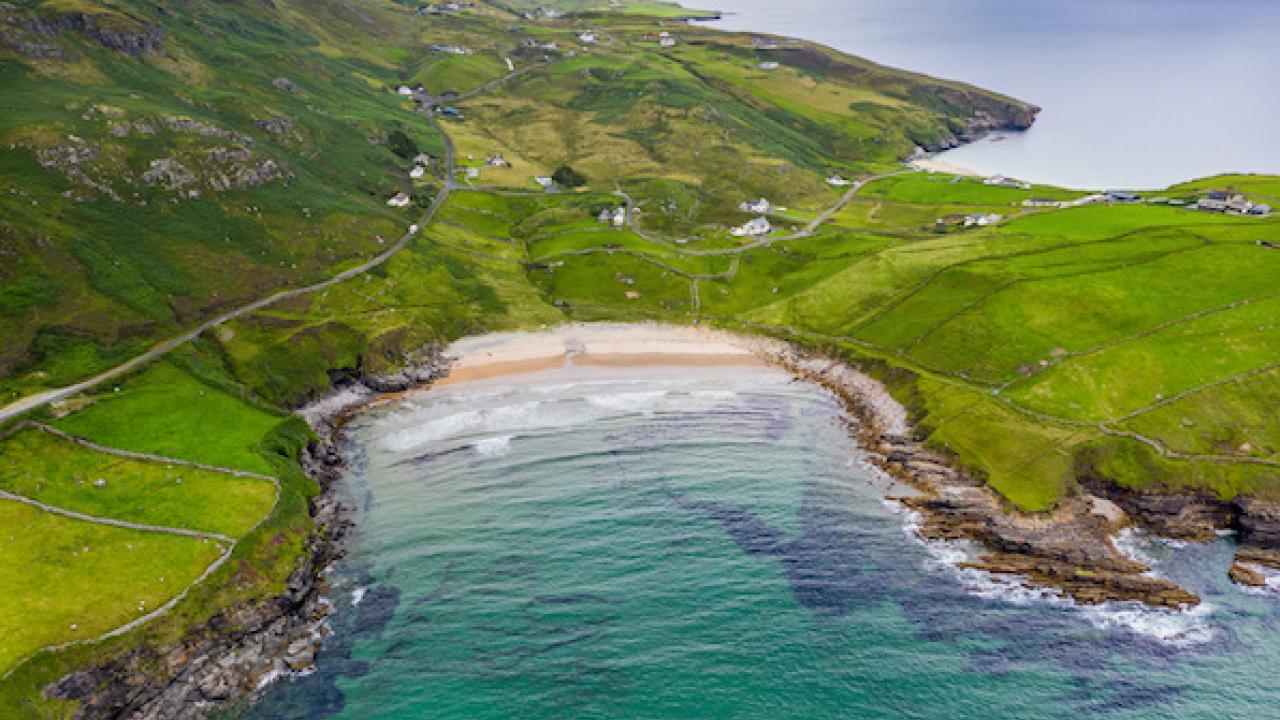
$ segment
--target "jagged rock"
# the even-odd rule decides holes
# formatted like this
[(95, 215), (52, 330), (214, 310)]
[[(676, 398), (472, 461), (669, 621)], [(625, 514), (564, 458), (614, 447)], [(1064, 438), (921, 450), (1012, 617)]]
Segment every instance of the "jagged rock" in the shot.
[(1077, 601), (1089, 604), (1097, 604), (1108, 601), (1140, 601), (1147, 604), (1175, 609), (1199, 604), (1199, 597), (1168, 580), (1125, 571), (1117, 571), (1094, 568), (1046, 558), (1015, 554), (996, 553), (985, 556), (974, 562), (962, 563), (961, 567), (977, 569), (999, 574), (1024, 576), (1040, 584), (1058, 588)]
[(283, 135), (291, 133), (296, 124), (289, 118), (282, 116), (277, 116), (268, 118), (255, 120), (254, 125), (274, 135)]
[(301, 638), (289, 644), (285, 653), (284, 662), (292, 671), (299, 672), (307, 670), (314, 666), (316, 650), (315, 641), (309, 638)]
[(272, 85), (278, 90), (283, 92), (294, 93), (300, 92), (300, 88), (293, 82), (283, 77), (279, 77), (272, 80)]
[(1280, 551), (1263, 548), (1245, 546), (1238, 549), (1236, 556), (1236, 562), (1241, 562), (1270, 568), (1280, 570)]
[(109, 15), (78, 12), (61, 13), (31, 13), (10, 15), (6, 19), (9, 24), (46, 37), (53, 37), (64, 31), (72, 31), (97, 42), (107, 48), (133, 56), (163, 52), (164, 30), (160, 26), (128, 18), (118, 14)]
[(47, 169), (57, 169), (65, 171), (70, 167), (88, 162), (98, 157), (100, 151), (98, 145), (73, 137), (69, 138), (69, 142), (50, 147), (37, 148), (36, 154), (38, 162)]
[(253, 139), (213, 125), (184, 116), (163, 116), (160, 123), (171, 131), (186, 134), (192, 134), (207, 137), (217, 137), (236, 141), (243, 145), (249, 145), (253, 143)]
[(162, 158), (151, 161), (148, 170), (143, 173), (142, 178), (147, 185), (158, 185), (170, 190), (176, 190), (194, 184), (197, 180), (196, 176), (190, 169), (174, 158)]
[(1110, 483), (1087, 479), (1083, 484), (1093, 493), (1106, 498), (1122, 508), (1131, 516), (1155, 533), (1175, 538), (1206, 541), (1213, 538), (1218, 528), (1231, 527), (1235, 522), (1236, 510), (1233, 504), (1206, 493), (1178, 493), (1140, 492), (1118, 487)]
[(1231, 566), (1228, 573), (1231, 580), (1238, 584), (1253, 587), (1266, 587), (1266, 580), (1263, 573), (1236, 560)]
[(919, 489), (922, 495), (893, 498), (918, 513), (921, 519), (919, 534), (927, 540), (972, 540), (993, 551), (967, 567), (1022, 576), (1034, 584), (1053, 587), (1082, 602), (1098, 603), (1108, 600), (1136, 600), (1162, 607), (1196, 605), (1200, 599), (1170, 581), (1145, 575), (1149, 568), (1123, 554), (1111, 538), (1127, 519), (1126, 512), (1139, 503), (1081, 495), (1068, 498), (1050, 515), (1024, 515), (1008, 511), (996, 492), (967, 473), (949, 466), (947, 459), (923, 446), (922, 441), (912, 436), (904, 410), (874, 381), (831, 360), (804, 356), (791, 349), (769, 358), (792, 372), (829, 388), (859, 420), (858, 430), (864, 445), (873, 451), (871, 459), (885, 471)]
[(1242, 544), (1254, 547), (1280, 551), (1280, 504), (1242, 496), (1234, 501), (1237, 523)]

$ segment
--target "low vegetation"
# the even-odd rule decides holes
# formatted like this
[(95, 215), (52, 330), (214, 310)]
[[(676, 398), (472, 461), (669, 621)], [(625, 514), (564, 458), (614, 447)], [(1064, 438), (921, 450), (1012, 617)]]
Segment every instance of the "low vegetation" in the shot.
[[(22, 718), (67, 717), (73, 708), (41, 698), (40, 689), (69, 670), (139, 645), (170, 642), (227, 607), (277, 594), (302, 557), (314, 487), (296, 461), (312, 434), (288, 411), (349, 378), (397, 369), (421, 349), (471, 333), (580, 320), (650, 320), (710, 324), (786, 338), (846, 358), (883, 378), (927, 436), (1024, 512), (1049, 511), (1085, 477), (1140, 488), (1179, 488), (1280, 498), (1280, 421), (1274, 408), (1280, 268), (1276, 220), (1145, 203), (1098, 203), (1062, 210), (1026, 200), (1074, 201), (1086, 193), (1051, 187), (1009, 187), (907, 170), (897, 162), (915, 150), (964, 136), (975, 113), (1014, 127), (1030, 122), (1030, 107), (992, 93), (877, 66), (811, 44), (722, 33), (669, 19), (686, 12), (665, 3), (562, 0), (555, 18), (520, 0), (425, 16), (405, 2), (180, 3), (169, 9), (131, 0), (81, 10), (123, 32), (116, 40), (68, 27), (47, 36), (21, 30), (35, 16), (56, 24), (68, 6), (31, 0), (0, 8), (14, 34), (0, 36), (0, 80), (12, 100), (0, 118), (0, 393), (16, 398), (88, 378), (232, 307), (328, 277), (385, 251), (413, 222), (423, 225), (389, 260), (356, 277), (237, 316), (129, 374), (29, 417), (106, 447), (206, 465), (207, 469), (95, 451), (30, 426), (0, 440), (0, 490), (102, 520), (216, 533), (237, 541), (230, 559), (161, 621), (108, 640), (37, 653), (43, 647), (100, 636), (174, 597), (227, 549), (218, 542), (75, 519), (13, 500), (0, 500), (0, 583), (14, 588), (0, 612), (0, 716)], [(1277, 203), (1280, 178), (1224, 175), (1159, 192), (1176, 199), (1224, 189)], [(420, 84), (442, 111), (428, 124), (398, 88)], [(770, 234), (744, 238), (731, 229), (767, 216)], [(944, 221), (962, 213), (1002, 216), (984, 227)], [(450, 192), (433, 218), (421, 213), (445, 187)], [(772, 203), (766, 214), (741, 208), (761, 197)], [(412, 197), (404, 210), (385, 203), (398, 191)], [(833, 175), (869, 182), (853, 192)]]

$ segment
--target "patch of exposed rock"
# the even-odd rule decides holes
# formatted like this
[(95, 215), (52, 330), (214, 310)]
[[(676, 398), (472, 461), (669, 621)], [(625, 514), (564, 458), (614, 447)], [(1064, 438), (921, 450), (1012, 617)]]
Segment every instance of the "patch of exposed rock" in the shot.
[(917, 489), (920, 495), (894, 498), (922, 516), (921, 537), (927, 540), (968, 540), (980, 544), (988, 552), (966, 566), (994, 573), (1020, 576), (1035, 584), (1055, 588), (1079, 602), (1094, 604), (1112, 600), (1135, 600), (1157, 606), (1175, 608), (1199, 604), (1199, 598), (1169, 580), (1147, 574), (1150, 568), (1119, 551), (1113, 540), (1114, 534), (1131, 520), (1119, 504), (1087, 494), (1068, 499), (1051, 515), (1025, 515), (1010, 511), (996, 492), (953, 465), (948, 457), (925, 447), (920, 439), (911, 436), (905, 411), (878, 382), (844, 364), (786, 349), (767, 351), (766, 357), (800, 377), (816, 382), (834, 392), (860, 421), (857, 429), (863, 446), (878, 466)]
[[(6, 12), (3, 16), (3, 22), (13, 28), (18, 28), (26, 33), (54, 39), (64, 32), (74, 32), (107, 48), (132, 56), (164, 52), (165, 31), (159, 25), (145, 22), (117, 13), (93, 13), (75, 12), (53, 13), (31, 12), (22, 13)], [(66, 59), (55, 53), (44, 56)]]
[(273, 87), (282, 92), (292, 93), (296, 93), (300, 92), (300, 88), (295, 83), (288, 79), (283, 77), (278, 77), (272, 80)]
[[(1247, 496), (1226, 500), (1207, 493), (1140, 492), (1092, 479), (1084, 483), (1093, 492), (1107, 497), (1123, 508), (1140, 524), (1155, 533), (1169, 537), (1199, 541), (1210, 541), (1221, 531), (1234, 531), (1238, 536), (1240, 545), (1236, 557), (1236, 563), (1246, 563), (1280, 569), (1280, 504)], [(1249, 577), (1247, 573), (1233, 571), (1232, 579)]]
[(234, 141), (244, 145), (249, 145), (253, 144), (253, 139), (216, 126), (211, 124), (184, 116), (163, 116), (160, 121), (163, 126), (174, 132), (209, 137), (216, 137)]

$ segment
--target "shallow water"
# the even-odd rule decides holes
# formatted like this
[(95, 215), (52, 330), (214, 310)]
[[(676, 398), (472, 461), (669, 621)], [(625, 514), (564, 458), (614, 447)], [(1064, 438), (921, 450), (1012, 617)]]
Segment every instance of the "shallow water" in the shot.
[(1270, 0), (1083, 0), (1060, 2), (1046, 0), (714, 0), (713, 7), (733, 13), (717, 26), (729, 29), (762, 31), (814, 40), (889, 65), (968, 82), (1029, 101), (1044, 108), (1033, 130), (947, 152), (939, 159), (980, 171), (1075, 187), (1159, 188), (1189, 179), (1226, 172), (1280, 172), (1280, 139), (1275, 121), (1280, 115), (1280, 44), (1280, 4)]
[(963, 546), (922, 545), (910, 533), (911, 518), (884, 500), (889, 481), (863, 464), (834, 398), (772, 369), (682, 370), (574, 370), (441, 388), (371, 412), (354, 424), (348, 453), (356, 460), (345, 486), (359, 526), (349, 559), (336, 575), (334, 637), (312, 675), (280, 682), (249, 718), (973, 718), (1275, 718), (1280, 695), (1270, 675), (1280, 665), (1279, 594), (1245, 594), (1224, 580), (1231, 542), (1174, 547), (1138, 536), (1125, 539), (1130, 552), (1148, 554), (1161, 572), (1203, 594), (1208, 604), (1195, 614), (1173, 614), (1123, 606), (1087, 609), (953, 566)]

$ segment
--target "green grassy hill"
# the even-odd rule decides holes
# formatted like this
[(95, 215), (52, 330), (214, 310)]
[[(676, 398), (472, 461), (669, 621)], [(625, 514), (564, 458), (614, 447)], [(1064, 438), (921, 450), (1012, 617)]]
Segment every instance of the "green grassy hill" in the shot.
[[(28, 427), (0, 439), (0, 490), (86, 518), (3, 499), (1, 525), (50, 543), (11, 542), (0, 555), (0, 579), (26, 569), (69, 590), (42, 607), (19, 595), (0, 608), (0, 716), (22, 718), (68, 717), (75, 708), (41, 698), (40, 689), (69, 670), (140, 645), (168, 643), (226, 607), (278, 593), (312, 531), (306, 501), (318, 491), (296, 464), (310, 433), (287, 411), (353, 374), (390, 371), (423, 346), (478, 332), (579, 320), (695, 321), (788, 338), (840, 355), (882, 377), (911, 410), (920, 430), (1002, 493), (1013, 510), (1048, 511), (1087, 477), (1132, 486), (1280, 497), (1280, 418), (1275, 415), (1279, 260), (1277, 221), (1140, 203), (1035, 210), (1021, 204), (1033, 196), (1072, 201), (1085, 193), (1055, 188), (1018, 189), (905, 170), (898, 162), (918, 147), (944, 144), (991, 126), (1026, 127), (1034, 107), (974, 88), (883, 67), (820, 47), (775, 39), (778, 46), (669, 20), (671, 5), (558, 3), (567, 17), (524, 19), (527, 3), (496, 2), (453, 13), (420, 15), (417, 2), (256, 0), (226, 3), (50, 0), (7, 3), (0, 15), (0, 392), (6, 401), (88, 378), (235, 306), (331, 277), (386, 251), (442, 192), (445, 203), (404, 248), (368, 272), (232, 319), (139, 369), (30, 416), (107, 449), (94, 450)], [(233, 540), (231, 558), (161, 621), (105, 642), (40, 653), (43, 646), (94, 637), (155, 607), (207, 568)], [(1163, 191), (1179, 199), (1228, 188), (1276, 205), (1280, 178), (1224, 175)], [(395, 88), (419, 83), (460, 115), (437, 117), (443, 136)], [(763, 196), (772, 202), (772, 234), (761, 240), (733, 236), (730, 229), (756, 217), (738, 205)], [(581, 174), (583, 186), (542, 191), (534, 175), (570, 176)], [(1003, 215), (993, 226), (958, 227), (946, 219), (968, 213)], [(633, 209), (623, 228), (597, 219), (621, 206)], [(871, 181), (852, 190), (825, 182), (833, 174)], [(219, 532), (228, 541), (202, 544), (180, 532)], [(176, 535), (119, 527), (118, 521), (181, 531)], [(111, 549), (111, 567), (99, 563), (83, 547)], [(420, 152), (432, 158), (421, 178), (409, 176)], [(406, 209), (385, 204), (398, 191), (414, 198)], [(449, 178), (446, 146), (454, 148), (458, 173)], [(129, 563), (131, 544), (150, 559)], [(124, 459), (117, 450), (162, 457)]]

